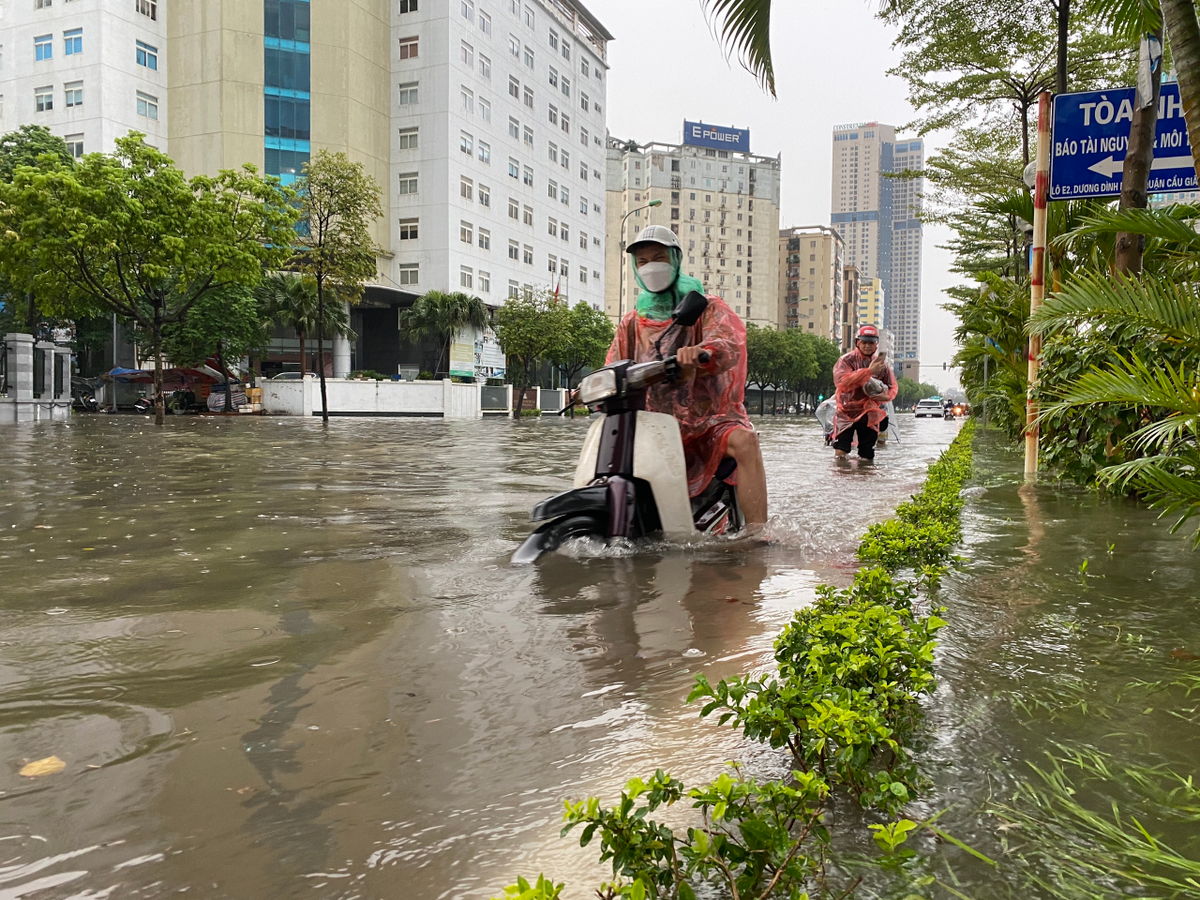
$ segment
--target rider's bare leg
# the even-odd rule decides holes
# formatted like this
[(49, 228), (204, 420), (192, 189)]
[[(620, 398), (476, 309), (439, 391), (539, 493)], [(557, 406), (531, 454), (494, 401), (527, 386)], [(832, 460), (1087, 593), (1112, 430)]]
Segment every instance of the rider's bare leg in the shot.
[(758, 531), (767, 522), (767, 489), (764, 466), (757, 433), (746, 429), (737, 429), (730, 433), (726, 447), (726, 455), (735, 459), (737, 466), (738, 498), (744, 514), (748, 529)]

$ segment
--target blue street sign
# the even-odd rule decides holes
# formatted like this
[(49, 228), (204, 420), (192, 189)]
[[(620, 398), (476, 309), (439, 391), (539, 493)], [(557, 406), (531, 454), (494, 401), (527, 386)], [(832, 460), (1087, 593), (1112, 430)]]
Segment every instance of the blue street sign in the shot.
[[(1123, 162), (1126, 155), (1135, 99), (1135, 88), (1058, 95), (1053, 100), (1049, 199), (1053, 201), (1120, 195)], [(1165, 82), (1161, 88), (1153, 163), (1148, 186), (1148, 193), (1191, 191), (1198, 189), (1178, 85)]]
[(726, 150), (749, 152), (749, 130), (707, 124), (684, 120), (684, 144)]

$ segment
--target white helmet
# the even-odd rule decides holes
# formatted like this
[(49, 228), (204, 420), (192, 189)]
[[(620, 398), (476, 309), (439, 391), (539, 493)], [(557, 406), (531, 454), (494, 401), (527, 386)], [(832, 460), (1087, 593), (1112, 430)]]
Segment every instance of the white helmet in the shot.
[(677, 236), (669, 227), (658, 225), (650, 225), (643, 229), (636, 240), (626, 248), (626, 253), (633, 254), (641, 246), (647, 244), (655, 244), (681, 251), (681, 246)]

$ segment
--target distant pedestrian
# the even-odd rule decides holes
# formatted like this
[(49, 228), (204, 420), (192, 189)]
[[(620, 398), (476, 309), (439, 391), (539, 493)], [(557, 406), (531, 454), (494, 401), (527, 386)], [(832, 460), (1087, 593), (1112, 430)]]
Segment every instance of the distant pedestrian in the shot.
[(835, 365), (833, 373), (836, 391), (836, 414), (834, 418), (833, 441), (836, 458), (846, 458), (856, 436), (859, 457), (866, 460), (874, 459), (876, 445), (880, 431), (887, 428), (888, 422), (885, 404), (895, 399), (898, 387), (895, 377), (887, 365), (886, 354), (878, 351), (879, 330), (870, 324), (859, 327), (855, 348), (841, 357)]

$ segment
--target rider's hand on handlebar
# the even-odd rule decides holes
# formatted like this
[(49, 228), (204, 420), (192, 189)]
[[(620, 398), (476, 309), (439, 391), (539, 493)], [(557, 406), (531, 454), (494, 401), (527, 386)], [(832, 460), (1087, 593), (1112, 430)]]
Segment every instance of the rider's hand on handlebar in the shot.
[(701, 346), (687, 346), (679, 349), (676, 353), (676, 361), (685, 373), (689, 373), (708, 361), (711, 357), (711, 352)]

